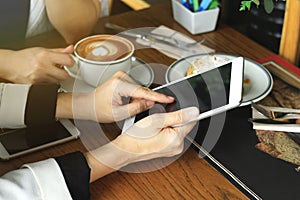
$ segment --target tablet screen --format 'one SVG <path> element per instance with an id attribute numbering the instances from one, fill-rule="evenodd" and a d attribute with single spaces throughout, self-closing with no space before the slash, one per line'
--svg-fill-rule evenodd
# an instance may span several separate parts
<path id="1" fill-rule="evenodd" d="M 9 154 L 14 154 L 40 146 L 46 144 L 66 138 L 72 136 L 66 128 L 59 122 L 52 124 L 23 129 L 18 129 L 8 130 L 0 135 L 0 142 L 5 148 Z"/>
<path id="2" fill-rule="evenodd" d="M 199 108 L 201 113 L 223 106 L 229 103 L 230 85 L 232 64 L 231 62 L 224 65 L 214 69 L 208 71 L 201 74 L 195 75 L 191 77 L 178 82 L 172 83 L 154 90 L 161 93 L 171 96 L 175 98 L 175 102 L 170 104 L 155 104 L 151 109 L 139 114 L 135 118 L 135 122 L 149 115 L 154 113 L 169 112 L 181 109 L 187 107 L 191 106 L 195 106 Z"/>

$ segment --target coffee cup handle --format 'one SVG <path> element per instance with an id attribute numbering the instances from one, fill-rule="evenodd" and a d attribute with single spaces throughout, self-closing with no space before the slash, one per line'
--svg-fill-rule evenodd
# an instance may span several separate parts
<path id="1" fill-rule="evenodd" d="M 79 65 L 78 58 L 76 57 L 72 54 L 70 54 L 74 61 L 74 65 L 71 67 L 69 67 L 63 66 L 64 70 L 72 77 L 76 79 L 83 80 L 79 73 L 78 74 L 79 70 Z"/>

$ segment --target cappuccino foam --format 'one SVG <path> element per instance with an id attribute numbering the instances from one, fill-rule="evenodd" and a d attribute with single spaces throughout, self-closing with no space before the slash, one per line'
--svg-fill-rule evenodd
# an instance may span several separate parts
<path id="1" fill-rule="evenodd" d="M 117 37 L 105 36 L 101 36 L 97 37 L 92 37 L 85 40 L 80 43 L 76 48 L 76 50 L 77 54 L 83 58 L 90 60 L 97 61 L 105 62 L 109 61 L 113 61 L 121 59 L 125 57 L 131 53 L 132 49 L 131 45 L 126 41 L 118 38 Z"/>

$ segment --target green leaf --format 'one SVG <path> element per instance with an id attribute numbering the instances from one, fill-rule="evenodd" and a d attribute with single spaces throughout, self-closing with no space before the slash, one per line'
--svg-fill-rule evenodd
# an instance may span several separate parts
<path id="1" fill-rule="evenodd" d="M 244 6 L 241 5 L 239 11 L 245 11 L 246 10 Z"/>
<path id="2" fill-rule="evenodd" d="M 251 6 L 252 0 L 247 0 L 249 1 L 241 1 L 241 4 L 240 11 L 245 10 L 250 10 Z"/>
<path id="3" fill-rule="evenodd" d="M 258 0 L 252 0 L 252 2 L 256 4 L 258 7 L 260 5 L 260 1 Z"/>
<path id="4" fill-rule="evenodd" d="M 274 5 L 273 0 L 264 0 L 264 5 L 265 11 L 269 14 L 273 11 L 274 7 Z"/>
<path id="5" fill-rule="evenodd" d="M 270 14 L 274 9 L 274 1 L 276 2 L 281 1 L 285 2 L 286 0 L 241 0 L 240 11 L 249 10 L 251 9 L 251 4 L 253 3 L 258 7 L 261 3 L 261 1 L 265 2 L 264 3 L 264 8 L 266 12 L 266 13 Z M 300 1 L 300 0 L 297 0 L 299 1 Z"/>

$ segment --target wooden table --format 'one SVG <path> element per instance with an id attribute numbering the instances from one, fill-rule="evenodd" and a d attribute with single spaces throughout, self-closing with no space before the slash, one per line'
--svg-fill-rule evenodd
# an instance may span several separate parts
<path id="1" fill-rule="evenodd" d="M 203 159 L 199 158 L 197 153 L 193 149 L 188 149 L 180 158 L 165 168 L 155 171 L 147 173 L 135 173 L 117 172 L 109 175 L 91 184 L 91 191 L 92 199 L 198 199 L 246 199 L 248 198 L 235 187 L 224 177 Z M 153 6 L 149 9 L 137 12 L 129 12 L 100 19 L 95 29 L 95 33 L 115 33 L 104 28 L 104 23 L 109 22 L 114 23 L 133 28 L 138 27 L 155 27 L 160 25 L 164 25 L 188 35 L 195 39 L 202 37 L 206 39 L 204 44 L 216 50 L 216 52 L 222 52 L 230 54 L 239 55 L 255 60 L 268 56 L 273 54 L 273 53 L 231 28 L 223 25 L 218 25 L 216 31 L 199 35 L 192 36 L 177 23 L 173 20 L 169 1 L 168 3 Z M 7 162 L 0 162 L 0 173 L 1 175 L 8 171 L 18 168 L 24 163 L 32 162 L 78 150 L 85 152 L 86 150 L 80 140 L 76 140 L 21 157 Z M 25 41 L 25 47 L 35 46 L 54 47 L 63 47 L 66 45 L 62 38 L 55 32 L 50 32 Z M 147 62 L 161 63 L 166 66 L 170 65 L 174 60 L 164 55 L 153 49 L 146 49 L 135 52 L 135 56 L 139 57 Z M 155 69 L 155 78 L 157 82 L 163 81 L 166 67 L 159 69 Z M 121 131 L 112 124 L 107 124 L 105 130 L 109 133 L 115 133 Z"/>

